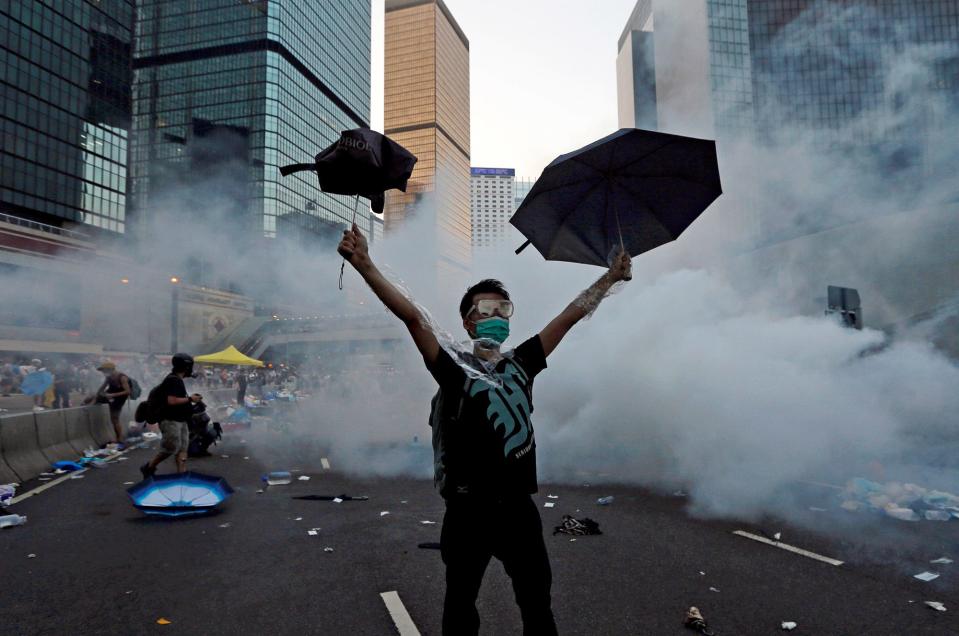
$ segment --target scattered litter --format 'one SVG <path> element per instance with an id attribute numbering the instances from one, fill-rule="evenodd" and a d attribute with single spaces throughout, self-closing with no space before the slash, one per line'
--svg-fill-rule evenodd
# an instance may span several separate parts
<path id="1" fill-rule="evenodd" d="M 777 541 L 780 541 L 781 539 L 782 533 L 780 532 L 774 533 L 772 538 Z"/>
<path id="2" fill-rule="evenodd" d="M 381 511 L 380 514 L 381 517 L 384 516 L 391 514 L 388 512 L 390 511 Z"/>
<path id="3" fill-rule="evenodd" d="M 918 521 L 922 519 L 938 521 L 947 521 L 953 517 L 959 517 L 959 496 L 942 491 L 932 490 L 910 483 L 889 482 L 884 484 L 860 478 L 854 478 L 848 482 L 842 493 L 844 500 L 840 506 L 849 511 L 872 510 L 903 521 Z"/>
<path id="4" fill-rule="evenodd" d="M 810 511 L 819 512 L 826 512 L 827 510 L 828 509 L 818 507 L 810 506 L 809 509 Z"/>
<path id="5" fill-rule="evenodd" d="M 328 547 L 328 546 L 324 548 L 324 552 L 332 553 L 334 550 L 332 547 Z"/>
<path id="6" fill-rule="evenodd" d="M 311 495 L 293 496 L 292 499 L 318 501 L 332 501 L 338 503 L 345 501 L 366 501 L 370 498 L 367 496 L 351 496 L 344 494 L 336 496 L 328 495 Z"/>
<path id="7" fill-rule="evenodd" d="M 574 542 L 578 539 L 574 538 L 572 538 L 568 541 L 573 542 Z"/>
<path id="8" fill-rule="evenodd" d="M 682 490 L 676 490 L 678 491 L 674 491 L 673 496 L 680 497 L 686 497 L 687 493 Z"/>
<path id="9" fill-rule="evenodd" d="M 35 553 L 31 553 L 27 555 L 27 558 L 36 558 L 37 555 Z"/>
<path id="10" fill-rule="evenodd" d="M 699 571 L 699 574 L 703 576 L 707 575 L 706 574 L 705 571 Z"/>
<path id="11" fill-rule="evenodd" d="M 424 520 L 420 522 L 422 523 L 420 524 L 427 525 L 434 525 L 438 522 L 426 520 Z"/>
<path id="12" fill-rule="evenodd" d="M 219 527 L 222 528 L 228 528 L 232 525 L 231 524 L 230 522 L 226 522 L 228 523 L 220 524 Z"/>
<path id="13" fill-rule="evenodd" d="M 560 533 L 578 536 L 591 535 L 598 535 L 602 534 L 598 523 L 588 518 L 580 520 L 576 519 L 569 515 L 564 515 L 561 524 L 554 528 L 553 535 Z"/>
<path id="14" fill-rule="evenodd" d="M 611 504 L 614 500 L 614 496 L 606 496 L 597 499 L 597 504 L 602 505 L 607 505 Z"/>
<path id="15" fill-rule="evenodd" d="M 132 485 L 136 482 L 132 481 L 126 481 L 128 482 L 124 482 L 123 485 Z"/>
<path id="16" fill-rule="evenodd" d="M 157 619 L 156 623 L 160 625 L 168 625 L 172 623 L 173 622 L 166 619 L 161 617 L 161 618 Z"/>
<path id="17" fill-rule="evenodd" d="M 41 477 L 37 479 L 39 480 L 37 481 L 49 481 L 53 479 L 50 477 Z"/>
<path id="18" fill-rule="evenodd" d="M 55 469 L 53 473 L 51 474 L 57 475 L 61 475 L 67 472 L 69 472 L 63 469 Z"/>
<path id="19" fill-rule="evenodd" d="M 221 458 L 228 459 L 230 456 L 222 453 Z"/>
<path id="20" fill-rule="evenodd" d="M 545 502 L 544 505 L 545 508 L 553 508 L 555 505 L 555 503 L 551 502 Z"/>
<path id="21" fill-rule="evenodd" d="M 258 494 L 260 494 L 264 493 L 264 491 L 263 489 L 260 489 L 256 490 L 257 495 Z"/>
<path id="22" fill-rule="evenodd" d="M 402 504 L 406 504 L 408 503 L 407 500 L 401 500 L 400 503 Z"/>
<path id="23" fill-rule="evenodd" d="M 250 459 L 249 456 L 244 456 L 243 458 L 244 460 L 248 460 Z"/>
<path id="24" fill-rule="evenodd" d="M 943 603 L 936 601 L 926 601 L 924 604 L 932 609 L 937 611 L 942 612 L 948 611 Z"/>
<path id="25" fill-rule="evenodd" d="M 307 531 L 308 535 L 313 536 L 315 536 L 319 533 L 315 530 L 311 530 L 313 529 Z"/>
<path id="26" fill-rule="evenodd" d="M 141 435 L 144 440 L 148 440 L 159 439 L 160 435 L 159 433 L 151 432 L 145 432 Z"/>
<path id="27" fill-rule="evenodd" d="M 418 548 L 425 549 L 434 549 L 438 550 L 441 549 L 441 544 L 436 542 L 424 542 L 418 544 Z"/>
<path id="28" fill-rule="evenodd" d="M 83 468 L 79 463 L 71 461 L 59 461 L 53 463 L 52 466 L 58 474 L 65 472 L 70 472 L 80 470 Z"/>
<path id="29" fill-rule="evenodd" d="M 286 485 L 292 483 L 292 476 L 290 472 L 286 471 L 274 471 L 262 476 L 262 481 L 266 482 L 269 486 Z"/>
<path id="30" fill-rule="evenodd" d="M 947 557 L 943 557 L 933 560 L 931 560 L 930 563 L 935 564 L 949 564 L 953 563 L 953 560 Z"/>
<path id="31" fill-rule="evenodd" d="M 298 517 L 294 519 L 296 521 L 300 521 L 304 518 L 300 517 Z"/>
<path id="32" fill-rule="evenodd" d="M 39 474 L 42 476 L 53 476 L 57 474 L 58 473 L 52 472 L 43 472 Z"/>
<path id="33" fill-rule="evenodd" d="M 927 582 L 934 580 L 940 576 L 939 574 L 927 571 L 925 571 L 918 574 L 914 575 L 914 578 Z"/>
<path id="34" fill-rule="evenodd" d="M 785 621 L 781 623 L 781 628 L 784 630 L 789 631 L 793 630 L 797 627 L 797 623 L 792 621 Z"/>
<path id="35" fill-rule="evenodd" d="M 310 480 L 310 476 L 304 475 L 302 475 L 298 477 L 299 482 L 300 481 L 306 481 Z"/>
<path id="36" fill-rule="evenodd" d="M 82 479 L 86 476 L 82 474 L 71 475 L 70 479 Z"/>
<path id="37" fill-rule="evenodd" d="M 556 495 L 549 494 L 548 493 L 547 498 L 552 499 L 556 499 L 560 498 Z"/>
<path id="38" fill-rule="evenodd" d="M 709 629 L 705 620 L 699 609 L 695 607 L 690 607 L 684 621 L 684 626 L 690 629 L 695 630 L 707 636 L 711 636 L 715 633 Z"/>
<path id="39" fill-rule="evenodd" d="M 713 587 L 709 587 L 709 591 L 715 592 L 719 592 L 721 591 L 717 588 Z"/>
<path id="40" fill-rule="evenodd" d="M 239 443 L 244 444 L 246 443 L 246 440 L 245 439 L 241 439 L 240 438 Z"/>
<path id="41" fill-rule="evenodd" d="M 129 460 L 129 457 L 125 457 L 119 457 L 115 460 L 118 461 L 125 461 Z"/>

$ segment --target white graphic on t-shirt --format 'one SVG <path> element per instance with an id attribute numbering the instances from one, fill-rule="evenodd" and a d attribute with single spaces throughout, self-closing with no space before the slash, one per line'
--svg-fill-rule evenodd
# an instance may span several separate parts
<path id="1" fill-rule="evenodd" d="M 489 403 L 486 414 L 494 429 L 502 433 L 504 441 L 504 456 L 509 457 L 511 452 L 526 445 L 531 439 L 530 417 L 532 409 L 524 388 L 530 380 L 523 369 L 511 361 L 508 361 L 502 374 L 498 374 L 502 383 L 502 387 L 496 387 L 480 380 L 474 381 L 469 390 L 471 398 L 487 391 Z M 525 454 L 521 452 L 516 457 Z"/>

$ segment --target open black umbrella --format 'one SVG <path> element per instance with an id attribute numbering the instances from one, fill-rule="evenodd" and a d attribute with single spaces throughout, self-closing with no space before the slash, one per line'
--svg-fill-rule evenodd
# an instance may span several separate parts
<path id="1" fill-rule="evenodd" d="M 407 184 L 417 158 L 404 148 L 384 135 L 372 130 L 363 128 L 343 131 L 339 140 L 316 155 L 314 163 L 288 165 L 280 168 L 280 172 L 284 176 L 301 171 L 317 171 L 321 189 L 327 193 L 362 196 L 370 199 L 375 213 L 383 212 L 384 199 L 383 194 L 386 190 L 395 188 L 405 192 Z"/>
<path id="2" fill-rule="evenodd" d="M 622 129 L 585 147 L 557 158 L 547 166 L 509 222 L 529 239 L 516 252 L 532 243 L 546 259 L 607 266 L 615 249 L 623 247 L 632 257 L 675 239 L 722 193 L 714 141 L 635 129 Z"/>

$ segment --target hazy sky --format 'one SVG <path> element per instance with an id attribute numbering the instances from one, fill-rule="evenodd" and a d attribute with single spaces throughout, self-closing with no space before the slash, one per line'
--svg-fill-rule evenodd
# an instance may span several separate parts
<path id="1" fill-rule="evenodd" d="M 516 168 L 518 176 L 538 177 L 542 169 L 555 157 L 617 130 L 615 62 L 617 41 L 636 0 L 600 0 L 588 3 L 581 0 L 444 0 L 470 41 L 471 85 L 471 162 L 472 166 Z M 372 93 L 371 126 L 383 130 L 383 22 L 384 0 L 373 0 Z"/>

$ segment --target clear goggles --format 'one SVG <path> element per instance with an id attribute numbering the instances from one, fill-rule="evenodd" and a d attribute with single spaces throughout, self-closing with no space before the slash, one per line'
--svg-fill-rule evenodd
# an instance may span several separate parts
<path id="1" fill-rule="evenodd" d="M 483 318 L 488 318 L 497 315 L 506 318 L 512 317 L 514 308 L 512 302 L 508 300 L 485 299 L 477 301 L 470 311 L 468 315 L 471 315 L 474 310 Z"/>

